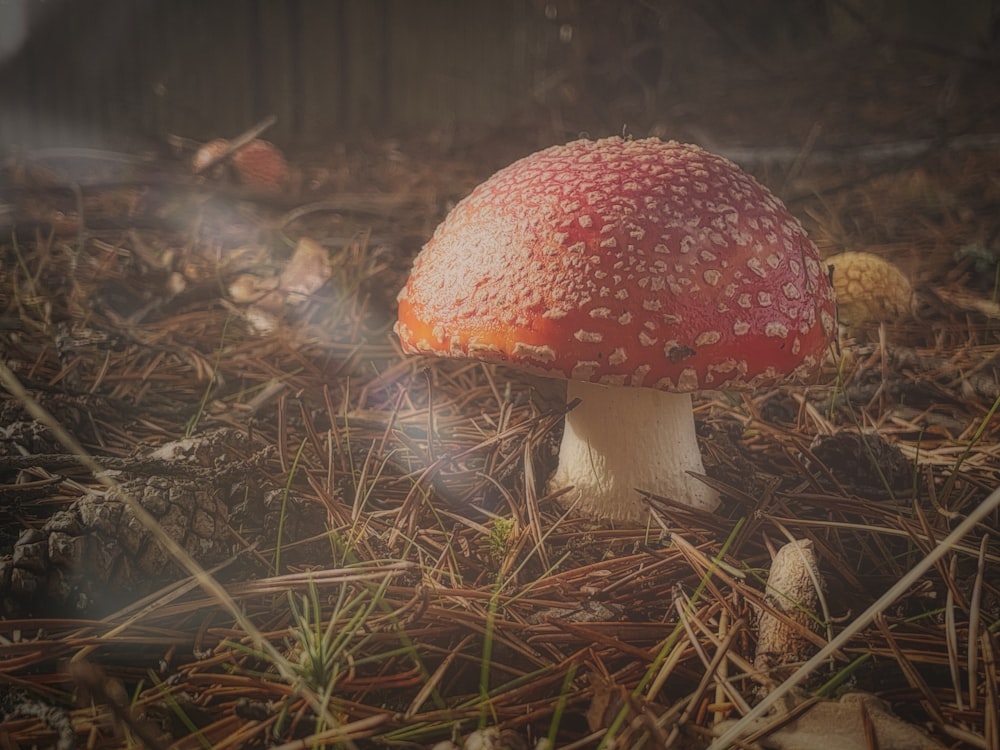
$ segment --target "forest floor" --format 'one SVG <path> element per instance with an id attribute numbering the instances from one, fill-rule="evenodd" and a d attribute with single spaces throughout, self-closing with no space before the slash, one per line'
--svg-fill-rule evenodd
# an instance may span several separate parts
<path id="1" fill-rule="evenodd" d="M 610 527 L 578 518 L 545 492 L 565 409 L 561 385 L 479 363 L 404 357 L 392 332 L 396 299 L 414 255 L 456 199 L 511 159 L 570 136 L 571 111 L 535 110 L 478 137 L 369 138 L 291 155 L 293 184 L 278 194 L 249 190 L 218 174 L 192 174 L 190 143 L 153 156 L 40 151 L 12 153 L 0 184 L 0 596 L 1 745 L 73 747 L 427 747 L 484 730 L 503 733 L 493 747 L 571 747 L 706 746 L 727 720 L 738 719 L 796 668 L 793 662 L 763 675 L 755 664 L 760 618 L 776 608 L 764 589 L 775 552 L 788 540 L 810 540 L 820 589 L 809 617 L 779 616 L 802 642 L 800 661 L 852 626 L 853 635 L 787 696 L 802 721 L 784 728 L 804 748 L 808 732 L 853 731 L 914 748 L 913 729 L 932 747 L 997 747 L 1000 740 L 1000 513 L 994 507 L 926 572 L 865 621 L 856 619 L 1000 488 L 1000 122 L 993 71 L 918 76 L 893 64 L 845 80 L 834 60 L 819 60 L 809 84 L 729 86 L 664 114 L 661 135 L 696 141 L 735 159 L 786 200 L 825 256 L 844 250 L 866 250 L 894 263 L 914 285 L 913 310 L 883 324 L 846 330 L 819 386 L 697 395 L 696 415 L 708 480 L 724 499 L 712 515 L 648 497 L 656 521 L 645 527 Z"/>

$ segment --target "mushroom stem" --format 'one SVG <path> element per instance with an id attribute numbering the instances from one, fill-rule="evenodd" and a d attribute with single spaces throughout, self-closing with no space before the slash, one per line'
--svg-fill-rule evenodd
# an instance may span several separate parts
<path id="1" fill-rule="evenodd" d="M 567 400 L 580 399 L 580 403 L 567 413 L 557 469 L 550 483 L 549 490 L 573 487 L 563 498 L 585 514 L 615 520 L 643 522 L 648 518 L 648 509 L 641 501 L 637 490 L 644 490 L 699 509 L 713 510 L 719 502 L 716 492 L 687 472 L 705 473 L 697 441 L 690 393 L 674 393 L 651 389 L 610 387 L 577 380 L 569 380 Z"/>

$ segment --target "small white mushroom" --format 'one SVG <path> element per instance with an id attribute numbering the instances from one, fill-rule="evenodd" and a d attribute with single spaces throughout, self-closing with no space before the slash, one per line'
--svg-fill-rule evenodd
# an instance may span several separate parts
<path id="1" fill-rule="evenodd" d="M 254 139 L 242 145 L 223 139 L 215 139 L 203 145 L 194 154 L 191 164 L 195 174 L 205 172 L 228 159 L 238 180 L 249 188 L 263 192 L 276 193 L 288 187 L 291 180 L 289 166 L 282 151 L 272 143 L 259 139 Z"/>
<path id="2" fill-rule="evenodd" d="M 808 540 L 795 540 L 782 546 L 775 555 L 766 585 L 764 601 L 769 609 L 761 609 L 758 622 L 758 638 L 754 667 L 761 672 L 764 679 L 782 677 L 774 671 L 804 661 L 815 651 L 815 647 L 805 633 L 817 631 L 819 619 L 817 613 L 821 595 L 817 588 L 822 582 L 812 542 Z"/>
<path id="3" fill-rule="evenodd" d="M 527 750 L 527 743 L 520 735 L 511 730 L 502 730 L 496 727 L 486 727 L 486 728 L 474 731 L 467 736 L 462 746 L 463 750 Z"/>
<path id="4" fill-rule="evenodd" d="M 327 250 L 317 242 L 304 236 L 299 241 L 293 254 L 284 267 L 279 277 L 260 277 L 253 274 L 241 274 L 231 282 L 227 292 L 235 303 L 246 305 L 245 315 L 256 332 L 267 333 L 274 330 L 280 317 L 284 314 L 293 312 L 300 308 L 327 283 L 332 273 Z"/>

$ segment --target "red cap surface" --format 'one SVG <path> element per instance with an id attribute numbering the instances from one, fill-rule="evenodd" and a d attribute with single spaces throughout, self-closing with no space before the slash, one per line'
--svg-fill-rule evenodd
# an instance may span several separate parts
<path id="1" fill-rule="evenodd" d="M 267 141 L 255 139 L 238 149 L 231 158 L 234 170 L 240 182 L 250 188 L 270 192 L 280 191 L 288 185 L 290 178 L 289 168 L 283 153 L 278 147 Z"/>
<path id="2" fill-rule="evenodd" d="M 834 296 L 815 247 L 779 200 L 734 164 L 697 147 L 652 139 L 633 141 L 612 138 L 596 141 L 581 140 L 535 153 L 496 173 L 456 206 L 417 257 L 407 285 L 400 294 L 397 331 L 405 351 L 504 362 L 557 377 L 685 391 L 707 388 L 751 387 L 790 375 L 804 379 L 816 368 L 835 331 Z"/>

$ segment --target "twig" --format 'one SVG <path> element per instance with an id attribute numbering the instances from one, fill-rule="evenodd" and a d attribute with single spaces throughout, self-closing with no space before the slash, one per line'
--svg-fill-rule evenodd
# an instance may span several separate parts
<path id="1" fill-rule="evenodd" d="M 946 554 L 981 522 L 1000 506 L 1000 487 L 966 517 L 959 525 L 905 575 L 853 621 L 837 636 L 798 669 L 748 713 L 730 727 L 711 744 L 709 750 L 723 750 L 743 736 L 753 721 L 766 713 L 837 651 L 843 647 L 856 635 L 923 576 Z"/>
<path id="2" fill-rule="evenodd" d="M 328 708 L 308 686 L 302 684 L 288 662 L 270 641 L 266 639 L 218 581 L 211 577 L 175 539 L 165 531 L 155 517 L 126 492 L 121 491 L 121 497 L 128 505 L 130 511 L 182 567 L 231 614 L 260 650 L 267 654 L 282 677 L 297 686 L 310 706 L 332 726 L 339 725 Z M 77 456 L 81 464 L 90 470 L 96 479 L 108 487 L 121 489 L 120 485 L 84 450 L 82 446 L 55 418 L 27 393 L 16 377 L 4 363 L 0 360 L 0 382 L 22 405 L 34 418 L 46 426 L 56 437 L 63 446 Z M 349 746 L 353 746 L 349 739 L 345 739 Z"/>

